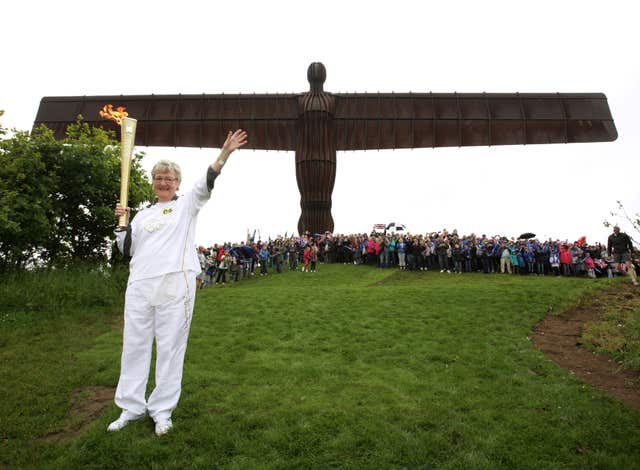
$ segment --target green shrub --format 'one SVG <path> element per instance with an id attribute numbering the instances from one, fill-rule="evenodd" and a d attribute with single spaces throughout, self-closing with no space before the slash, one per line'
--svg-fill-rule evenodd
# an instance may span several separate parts
<path id="1" fill-rule="evenodd" d="M 3 275 L 0 284 L 0 294 L 4 313 L 13 314 L 56 315 L 63 313 L 67 314 L 84 309 L 96 307 L 103 307 L 114 308 L 122 304 L 126 282 L 127 271 L 125 267 L 119 266 L 115 268 L 102 268 L 90 265 L 75 265 L 65 268 L 39 269 L 35 270 L 14 272 Z"/>

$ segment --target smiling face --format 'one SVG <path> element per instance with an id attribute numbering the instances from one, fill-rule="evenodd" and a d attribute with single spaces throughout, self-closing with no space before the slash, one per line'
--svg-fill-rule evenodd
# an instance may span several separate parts
<path id="1" fill-rule="evenodd" d="M 159 202 L 167 202 L 173 199 L 179 187 L 179 181 L 174 171 L 168 171 L 164 172 L 157 172 L 153 178 L 153 190 Z"/>

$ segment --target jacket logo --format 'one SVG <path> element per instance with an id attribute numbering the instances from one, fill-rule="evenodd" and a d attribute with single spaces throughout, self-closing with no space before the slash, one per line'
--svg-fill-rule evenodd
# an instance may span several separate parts
<path id="1" fill-rule="evenodd" d="M 173 209 L 171 208 L 165 208 L 164 210 L 163 208 L 162 214 L 165 215 L 166 215 L 172 212 Z"/>
<path id="2" fill-rule="evenodd" d="M 154 219 L 147 221 L 144 225 L 144 229 L 148 232 L 152 233 L 161 229 L 165 226 L 165 223 L 156 219 Z"/>

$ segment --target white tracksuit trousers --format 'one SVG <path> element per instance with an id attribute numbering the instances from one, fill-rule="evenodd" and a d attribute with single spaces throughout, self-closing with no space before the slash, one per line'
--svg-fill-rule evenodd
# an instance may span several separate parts
<path id="1" fill-rule="evenodd" d="M 128 285 L 125 298 L 123 349 L 121 361 L 121 372 L 114 402 L 122 409 L 139 415 L 147 411 L 154 420 L 170 418 L 180 398 L 184 358 L 194 305 L 196 276 L 193 271 L 166 274 L 162 276 L 134 281 Z M 147 401 L 145 397 L 152 353 L 152 346 L 154 337 L 156 341 L 156 350 L 155 387 Z"/>

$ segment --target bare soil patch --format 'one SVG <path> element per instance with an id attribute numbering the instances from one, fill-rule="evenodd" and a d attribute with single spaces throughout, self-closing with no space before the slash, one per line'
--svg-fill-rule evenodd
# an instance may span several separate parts
<path id="1" fill-rule="evenodd" d="M 581 343 L 581 334 L 586 322 L 599 320 L 614 298 L 616 302 L 640 298 L 640 289 L 629 284 L 622 284 L 597 292 L 595 296 L 583 299 L 579 305 L 558 315 L 550 314 L 534 328 L 530 338 L 534 345 L 560 366 L 568 370 L 581 380 L 599 389 L 634 408 L 640 411 L 640 373 L 622 365 L 609 356 L 588 351 Z"/>
<path id="2" fill-rule="evenodd" d="M 64 427 L 41 438 L 43 442 L 58 444 L 67 442 L 75 438 L 81 434 L 89 424 L 98 418 L 103 412 L 113 401 L 115 389 L 111 387 L 90 387 L 88 388 L 75 390 L 72 394 L 72 405 L 66 421 L 67 423 Z"/>

